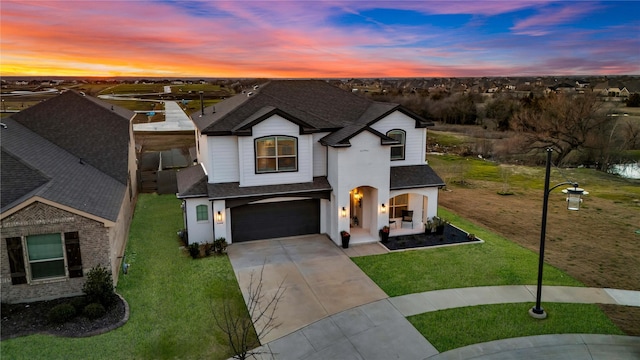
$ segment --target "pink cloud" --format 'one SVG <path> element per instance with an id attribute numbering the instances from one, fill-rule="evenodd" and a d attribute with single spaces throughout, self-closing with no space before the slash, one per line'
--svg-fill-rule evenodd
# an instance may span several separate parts
<path id="1" fill-rule="evenodd" d="M 598 8 L 598 7 L 590 3 L 583 2 L 578 6 L 566 6 L 560 9 L 552 8 L 544 9 L 538 14 L 517 22 L 511 29 L 513 31 L 517 34 L 535 36 L 542 36 L 555 31 L 556 26 L 568 23 L 587 14 L 592 12 Z"/>

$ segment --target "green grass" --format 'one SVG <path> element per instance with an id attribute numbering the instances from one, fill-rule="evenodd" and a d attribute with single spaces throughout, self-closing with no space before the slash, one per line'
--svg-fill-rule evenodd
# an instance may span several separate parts
<path id="1" fill-rule="evenodd" d="M 473 181 L 482 181 L 495 182 L 495 188 L 498 192 L 506 182 L 513 193 L 524 193 L 530 190 L 543 190 L 544 184 L 544 166 L 535 167 L 521 166 L 500 166 L 495 163 L 474 158 L 466 158 L 454 155 L 430 155 L 428 159 L 430 165 L 443 179 L 449 183 L 463 179 L 473 185 Z M 560 168 L 552 167 L 550 182 L 554 184 L 569 180 L 578 182 L 580 186 L 589 192 L 589 197 L 593 196 L 618 202 L 637 210 L 637 202 L 640 198 L 640 180 L 626 179 L 610 174 L 592 169 L 580 168 Z M 507 175 L 503 176 L 504 171 Z"/>
<path id="2" fill-rule="evenodd" d="M 506 239 L 443 209 L 439 209 L 439 215 L 449 220 L 455 225 L 485 241 L 485 244 L 473 244 L 432 249 L 397 252 L 379 255 L 353 258 L 354 262 L 390 296 L 395 296 L 441 289 L 480 286 L 536 284 L 538 255 Z M 544 273 L 544 285 L 585 286 L 557 269 L 545 264 Z"/>
<path id="3" fill-rule="evenodd" d="M 464 145 L 466 137 L 462 135 L 446 132 L 442 132 L 434 130 L 429 130 L 429 139 L 430 143 L 436 143 L 442 146 L 455 146 Z"/>
<path id="4" fill-rule="evenodd" d="M 508 338 L 548 334 L 579 333 L 607 334 L 624 335 L 604 314 L 597 305 L 587 304 L 545 303 L 543 305 L 548 314 L 548 318 L 543 320 L 534 319 L 527 314 L 533 303 L 516 303 L 512 304 L 484 305 L 471 307 L 467 307 L 431 312 L 408 317 L 408 319 L 425 338 L 441 352 L 473 344 Z"/>
<path id="5" fill-rule="evenodd" d="M 243 307 L 243 299 L 227 256 L 215 256 L 194 260 L 179 248 L 176 231 L 183 227 L 179 200 L 171 195 L 140 194 L 126 250 L 127 262 L 131 264 L 128 275 L 120 275 L 117 291 L 128 301 L 130 308 L 130 319 L 124 326 L 108 333 L 88 338 L 71 339 L 42 335 L 35 335 L 4 341 L 0 344 L 3 359 L 182 359 L 225 359 L 232 356 L 222 334 L 215 326 L 211 308 L 219 304 L 221 299 L 231 299 L 236 306 Z"/>
<path id="6" fill-rule="evenodd" d="M 160 93 L 164 91 L 164 84 L 120 84 L 115 86 L 104 89 L 99 94 L 129 94 L 136 93 L 134 94 L 156 93 Z"/>

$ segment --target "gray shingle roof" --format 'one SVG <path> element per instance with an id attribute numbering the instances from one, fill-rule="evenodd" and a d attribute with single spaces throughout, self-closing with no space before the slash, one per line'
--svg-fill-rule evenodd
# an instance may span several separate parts
<path id="1" fill-rule="evenodd" d="M 136 113 L 89 96 L 84 96 L 74 91 L 67 91 L 55 97 L 26 109 L 10 116 L 14 120 L 84 161 L 114 178 L 126 185 L 128 180 L 128 169 L 130 129 L 130 121 Z"/>
<path id="2" fill-rule="evenodd" d="M 34 196 L 40 197 L 111 221 L 116 221 L 126 190 L 126 186 L 114 178 L 80 159 L 80 158 L 44 138 L 9 117 L 3 121 L 8 127 L 0 129 L 2 152 L 2 173 L 0 177 L 3 198 L 1 211 L 5 212 Z M 18 173 L 11 171 L 5 172 L 5 159 L 9 169 L 18 169 Z M 8 199 L 4 199 L 4 191 L 15 194 Z M 22 181 L 30 184 L 25 186 L 18 184 Z"/>
<path id="3" fill-rule="evenodd" d="M 2 185 L 0 188 L 0 207 L 3 208 L 28 193 L 43 185 L 51 179 L 46 175 L 30 166 L 6 151 L 2 148 L 0 159 L 0 174 L 2 174 Z M 4 128 L 1 132 L 5 132 Z"/>
<path id="4" fill-rule="evenodd" d="M 323 132 L 339 132 L 339 134 L 331 134 L 323 139 L 323 144 L 330 146 L 349 146 L 349 139 L 391 112 L 399 110 L 416 120 L 416 127 L 425 127 L 433 124 L 397 104 L 377 102 L 353 94 L 319 80 L 274 80 L 254 91 L 251 96 L 247 94 L 240 94 L 206 109 L 203 117 L 199 111 L 192 114 L 192 118 L 198 129 L 205 135 L 250 135 L 252 126 L 275 113 L 282 116 L 299 125 L 302 133 Z"/>
<path id="5" fill-rule="evenodd" d="M 221 199 L 230 199 L 257 196 L 264 196 L 301 194 L 322 191 L 331 191 L 332 189 L 326 177 L 314 177 L 312 182 L 289 184 L 267 185 L 262 186 L 240 187 L 238 182 L 207 184 L 208 190 L 208 196 L 210 200 Z"/>
<path id="6" fill-rule="evenodd" d="M 190 167 L 178 170 L 177 179 L 178 197 L 180 198 L 197 197 L 203 197 L 207 196 L 207 177 L 201 164 L 190 166 Z"/>
<path id="7" fill-rule="evenodd" d="M 410 165 L 408 166 L 391 167 L 390 178 L 390 189 L 394 190 L 427 187 L 436 187 L 445 185 L 444 181 L 437 175 L 429 165 Z"/>

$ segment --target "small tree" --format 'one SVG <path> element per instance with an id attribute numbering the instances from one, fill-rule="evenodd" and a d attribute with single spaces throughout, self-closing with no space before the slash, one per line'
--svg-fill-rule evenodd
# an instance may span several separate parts
<path id="1" fill-rule="evenodd" d="M 108 308 L 114 304 L 117 299 L 117 295 L 115 294 L 111 272 L 101 265 L 97 265 L 90 270 L 87 275 L 87 280 L 83 286 L 83 291 L 87 297 L 88 303 L 100 303 L 106 308 Z"/>
<path id="2" fill-rule="evenodd" d="M 246 308 L 240 307 L 230 299 L 224 299 L 221 307 L 212 307 L 213 316 L 216 325 L 225 335 L 233 354 L 233 358 L 241 360 L 262 353 L 256 349 L 260 344 L 259 339 L 263 338 L 281 324 L 276 322 L 275 313 L 285 291 L 283 279 L 273 295 L 267 297 L 264 292 L 263 282 L 264 263 L 257 277 L 255 271 L 251 272 L 246 298 Z"/>

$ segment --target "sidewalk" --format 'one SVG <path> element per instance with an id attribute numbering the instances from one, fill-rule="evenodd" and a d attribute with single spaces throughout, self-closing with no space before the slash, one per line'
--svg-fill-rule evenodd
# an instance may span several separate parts
<path id="1" fill-rule="evenodd" d="M 260 359 L 358 359 L 366 360 L 385 359 L 425 359 L 434 360 L 457 359 L 564 359 L 568 360 L 625 359 L 640 359 L 640 337 L 580 334 L 545 335 L 502 340 L 472 345 L 440 354 L 404 317 L 416 314 L 452 308 L 487 304 L 535 302 L 536 287 L 532 285 L 515 286 L 494 286 L 439 290 L 388 298 L 364 305 L 327 317 L 290 334 L 262 346 L 266 352 L 270 352 L 273 356 L 265 354 Z M 592 303 L 614 304 L 640 307 L 640 292 L 625 290 L 555 286 L 543 286 L 543 302 Z"/>

